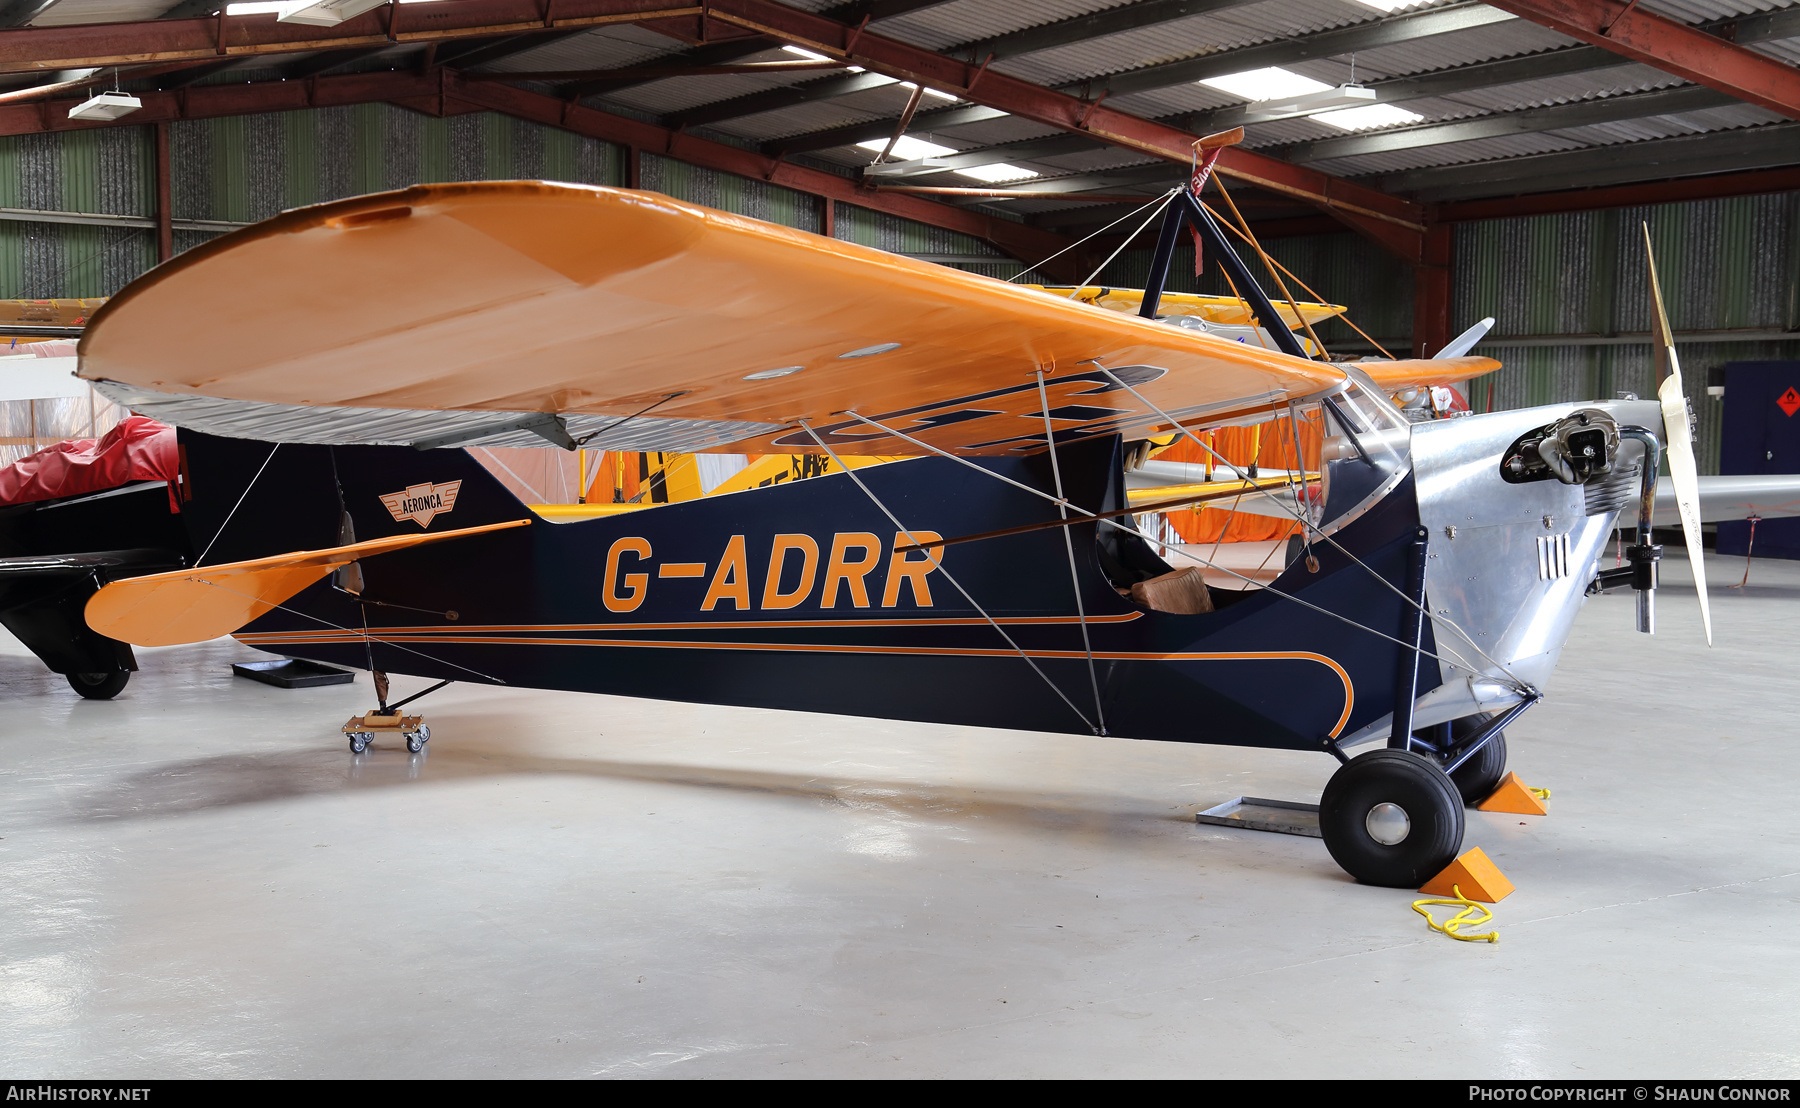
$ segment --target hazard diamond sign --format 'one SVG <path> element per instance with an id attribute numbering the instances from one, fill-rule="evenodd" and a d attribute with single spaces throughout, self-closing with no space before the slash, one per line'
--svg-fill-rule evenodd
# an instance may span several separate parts
<path id="1" fill-rule="evenodd" d="M 1800 411 L 1800 392 L 1791 386 L 1776 400 L 1777 405 L 1781 408 L 1788 417 L 1793 417 L 1796 411 Z"/>

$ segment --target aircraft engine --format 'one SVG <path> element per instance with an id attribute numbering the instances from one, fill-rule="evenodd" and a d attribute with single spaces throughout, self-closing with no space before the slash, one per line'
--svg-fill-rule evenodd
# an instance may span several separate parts
<path id="1" fill-rule="evenodd" d="M 1512 444 L 1502 458 L 1501 477 L 1513 484 L 1553 478 L 1567 485 L 1579 485 L 1610 472 L 1619 448 L 1620 436 L 1618 423 L 1611 415 L 1599 409 L 1586 408 L 1526 433 Z"/>

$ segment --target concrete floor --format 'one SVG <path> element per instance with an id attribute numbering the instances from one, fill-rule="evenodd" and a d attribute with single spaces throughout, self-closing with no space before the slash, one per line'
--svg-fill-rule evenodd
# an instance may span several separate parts
<path id="1" fill-rule="evenodd" d="M 1498 909 L 1499 944 L 1459 944 L 1428 932 L 1402 892 L 1353 885 L 1315 840 L 1196 826 L 1192 813 L 1239 793 L 1312 800 L 1334 766 L 1327 756 L 1062 737 L 457 686 L 426 701 L 435 737 L 425 756 L 390 744 L 352 758 L 335 730 L 368 700 L 368 684 L 287 693 L 230 676 L 226 663 L 260 655 L 228 641 L 142 653 L 143 669 L 115 703 L 83 703 L 12 643 L 0 645 L 0 1070 L 19 1077 L 286 1076 L 1244 1076 L 1800 1076 L 1800 945 L 1793 940 L 1800 867 L 1796 786 L 1800 565 L 1758 562 L 1747 593 L 1728 590 L 1742 563 L 1712 566 L 1718 647 L 1704 648 L 1680 556 L 1671 548 L 1658 636 L 1632 634 L 1629 596 L 1597 599 L 1582 615 L 1549 698 L 1509 734 L 1513 768 L 1556 793 L 1548 819 L 1470 813 L 1467 844 L 1482 846 L 1519 887 Z"/>

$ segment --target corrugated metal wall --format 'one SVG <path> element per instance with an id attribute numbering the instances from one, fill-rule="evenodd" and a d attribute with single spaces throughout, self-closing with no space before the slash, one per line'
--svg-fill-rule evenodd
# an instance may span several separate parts
<path id="1" fill-rule="evenodd" d="M 1800 326 L 1800 192 L 1469 223 L 1456 228 L 1453 323 L 1459 329 L 1493 314 L 1496 335 L 1607 336 L 1649 331 L 1651 311 L 1642 227 L 1648 223 L 1671 325 L 1675 331 L 1790 330 Z M 1475 352 L 1501 360 L 1506 368 L 1470 383 L 1471 404 L 1479 411 L 1612 396 L 1621 391 L 1654 395 L 1652 350 L 1648 344 L 1524 346 L 1497 344 L 1480 345 Z M 1706 395 L 1707 371 L 1731 361 L 1800 358 L 1800 340 L 1677 343 L 1697 426 L 1696 450 L 1702 473 L 1717 472 L 1722 402 Z"/>
<path id="2" fill-rule="evenodd" d="M 154 193 L 152 152 L 146 128 L 116 128 L 100 130 L 0 138 L 0 207 L 112 214 L 145 214 L 153 209 Z M 0 224 L 0 298 L 92 297 L 110 294 L 155 262 L 155 238 L 152 230 L 5 221 Z"/>
<path id="3" fill-rule="evenodd" d="M 431 182 L 489 179 L 551 179 L 594 184 L 622 184 L 624 170 L 618 149 L 611 144 L 500 115 L 480 113 L 437 119 L 381 103 L 356 106 L 182 122 L 171 125 L 171 179 L 174 218 L 252 222 L 300 205 Z"/>

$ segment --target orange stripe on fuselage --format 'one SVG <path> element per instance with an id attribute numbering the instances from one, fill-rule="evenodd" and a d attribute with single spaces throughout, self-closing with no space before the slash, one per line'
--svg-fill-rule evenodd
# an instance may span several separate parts
<path id="1" fill-rule="evenodd" d="M 407 643 L 482 645 L 515 645 L 766 651 L 980 657 L 1017 657 L 1019 651 L 994 648 L 867 646 L 840 644 L 810 644 L 742 643 L 641 639 L 603 639 L 498 635 L 445 634 L 440 633 L 408 635 Z M 1354 685 L 1345 668 L 1329 657 L 1309 651 L 1186 652 L 1093 651 L 1092 658 L 1151 661 L 1247 661 L 1270 660 L 1309 661 L 1326 666 L 1337 675 L 1344 688 L 1344 706 L 1329 736 L 1336 739 L 1347 723 L 1354 705 Z M 365 636 L 356 632 L 295 632 L 285 633 L 235 636 L 247 645 L 361 643 Z M 1047 659 L 1086 659 L 1086 650 L 1024 650 L 1029 657 Z M 878 621 L 923 624 L 965 623 L 975 621 Z M 854 626 L 863 621 L 842 621 L 829 626 Z M 380 634 L 392 629 L 370 629 L 378 642 Z M 1042 617 L 1044 621 L 1056 620 L 1078 622 L 1064 617 Z M 1137 618 L 1138 612 L 1123 618 Z"/>

